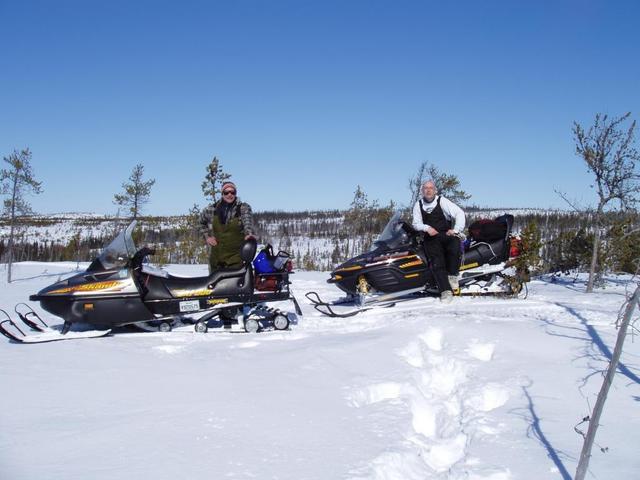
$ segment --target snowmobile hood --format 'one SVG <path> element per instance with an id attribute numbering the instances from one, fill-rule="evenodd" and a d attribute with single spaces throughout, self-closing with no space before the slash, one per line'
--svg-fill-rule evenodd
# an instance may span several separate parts
<path id="1" fill-rule="evenodd" d="M 349 275 L 356 275 L 367 272 L 369 268 L 382 266 L 388 264 L 404 259 L 411 260 L 417 256 L 407 248 L 401 248 L 392 250 L 378 249 L 357 256 L 338 266 L 335 270 L 330 273 L 331 277 L 326 281 L 329 283 L 334 283 Z"/>
<path id="2" fill-rule="evenodd" d="M 42 289 L 35 295 L 30 296 L 30 301 L 37 301 L 47 298 L 65 296 L 102 296 L 107 294 L 111 295 L 121 293 L 133 293 L 137 292 L 135 285 L 127 269 L 116 270 L 103 272 L 98 274 L 88 271 L 77 274 L 69 278 L 55 283 Z"/>

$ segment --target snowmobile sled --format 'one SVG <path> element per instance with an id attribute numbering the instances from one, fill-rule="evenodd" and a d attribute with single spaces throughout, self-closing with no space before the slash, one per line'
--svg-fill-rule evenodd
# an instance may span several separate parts
<path id="1" fill-rule="evenodd" d="M 331 302 L 324 302 L 316 292 L 308 292 L 306 296 L 317 310 L 326 315 L 334 317 L 347 317 L 375 307 L 389 307 L 400 301 L 431 295 L 439 295 L 435 279 L 425 255 L 422 243 L 423 235 L 401 218 L 401 212 L 397 210 L 389 221 L 371 250 L 348 260 L 332 271 L 327 282 L 335 285 L 347 294 L 344 298 Z M 498 228 L 499 234 L 490 240 L 480 238 L 461 243 L 464 249 L 461 261 L 459 280 L 460 292 L 454 292 L 463 295 L 477 295 L 492 294 L 517 295 L 523 287 L 523 278 L 519 275 L 509 275 L 504 271 L 513 266 L 513 259 L 520 254 L 517 240 L 511 233 L 514 216 L 505 214 L 488 223 Z M 347 310 L 335 308 L 339 305 L 350 306 Z"/>
<path id="2" fill-rule="evenodd" d="M 27 304 L 18 304 L 15 310 L 23 324 L 22 328 L 4 311 L 0 309 L 0 333 L 13 340 L 24 343 L 34 343 L 75 338 L 87 338 L 107 335 L 113 328 L 133 324 L 145 330 L 170 331 L 176 323 L 192 323 L 196 332 L 206 332 L 212 323 L 228 326 L 234 322 L 247 332 L 255 332 L 266 326 L 282 330 L 289 328 L 289 313 L 268 307 L 266 303 L 287 300 L 293 302 L 297 316 L 303 314 L 290 288 L 291 261 L 281 261 L 278 269 L 271 266 L 267 273 L 256 273 L 252 264 L 257 248 L 256 240 L 250 240 L 243 243 L 241 250 L 243 265 L 239 268 L 214 271 L 209 276 L 195 277 L 176 277 L 162 269 L 150 266 L 143 261 L 155 251 L 149 247 L 136 248 L 131 235 L 137 222 L 133 221 L 93 261 L 85 271 L 55 283 L 30 296 L 30 301 L 38 301 L 44 310 L 63 319 L 64 324 L 53 329 Z M 91 327 L 95 330 L 71 331 L 73 324 Z M 273 260 L 264 251 L 257 255 L 265 261 Z M 25 326 L 38 333 L 25 334 Z"/>

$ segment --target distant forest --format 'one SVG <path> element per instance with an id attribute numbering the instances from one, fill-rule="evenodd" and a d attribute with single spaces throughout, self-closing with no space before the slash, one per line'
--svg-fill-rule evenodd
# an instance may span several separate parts
<path id="1" fill-rule="evenodd" d="M 292 255 L 296 269 L 315 270 L 329 270 L 350 257 L 369 249 L 391 215 L 391 208 L 369 208 L 365 210 L 345 210 L 286 212 L 277 211 L 255 212 L 254 219 L 258 232 L 258 243 L 273 245 L 274 250 L 284 250 Z M 38 216 L 20 218 L 14 253 L 14 261 L 65 261 L 84 262 L 92 260 L 103 246 L 111 240 L 128 221 L 109 217 L 70 217 Z M 511 211 L 515 218 L 513 232 L 517 234 L 528 228 L 533 230 L 540 240 L 540 263 L 534 267 L 537 274 L 587 269 L 593 240 L 593 214 L 589 212 L 523 210 Z M 159 264 L 176 263 L 207 263 L 207 252 L 204 243 L 197 233 L 197 220 L 199 212 L 195 211 L 189 215 L 170 217 L 140 217 L 135 235 L 136 244 L 154 244 L 158 252 L 152 261 Z M 640 222 L 637 212 L 627 213 L 610 213 L 609 226 L 602 232 L 604 240 L 600 254 L 606 269 L 623 272 L 636 272 L 640 255 L 640 234 L 637 229 Z M 470 209 L 466 211 L 467 225 L 477 219 L 498 216 L 501 210 Z M 4 262 L 7 248 L 7 221 L 3 218 L 0 222 L 0 261 Z M 408 210 L 404 216 L 409 220 Z"/>

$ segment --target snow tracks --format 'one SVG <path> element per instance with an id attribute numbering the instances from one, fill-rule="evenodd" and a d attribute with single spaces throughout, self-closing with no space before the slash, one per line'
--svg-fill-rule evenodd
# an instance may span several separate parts
<path id="1" fill-rule="evenodd" d="M 408 380 L 403 382 L 386 382 L 370 385 L 351 392 L 347 398 L 354 407 L 362 410 L 394 406 L 403 408 L 409 421 L 399 427 L 405 431 L 403 438 L 365 466 L 351 472 L 349 478 L 356 479 L 406 480 L 421 479 L 509 480 L 511 476 L 508 470 L 492 467 L 469 455 L 469 446 L 474 440 L 496 434 L 500 429 L 493 426 L 487 413 L 504 405 L 510 397 L 509 387 L 491 382 L 483 382 L 474 373 L 478 366 L 491 361 L 494 353 L 494 345 L 473 340 L 466 347 L 456 349 L 448 347 L 442 330 L 433 326 L 397 353 L 406 363 Z"/>

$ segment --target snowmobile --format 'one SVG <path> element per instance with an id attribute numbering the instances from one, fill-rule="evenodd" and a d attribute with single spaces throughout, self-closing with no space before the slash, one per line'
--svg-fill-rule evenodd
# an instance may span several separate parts
<path id="1" fill-rule="evenodd" d="M 171 331 L 175 324 L 192 323 L 196 332 L 206 332 L 211 324 L 216 323 L 228 326 L 235 322 L 247 332 L 255 332 L 266 326 L 281 330 L 287 329 L 290 323 L 289 314 L 268 306 L 267 303 L 288 300 L 293 302 L 297 316 L 303 314 L 289 286 L 289 275 L 293 273 L 291 261 L 281 251 L 279 268 L 260 269 L 262 273 L 254 272 L 254 256 L 268 262 L 274 261 L 264 249 L 256 256 L 257 244 L 255 240 L 244 241 L 241 249 L 242 267 L 235 269 L 218 270 L 205 277 L 179 277 L 145 263 L 146 258 L 156 252 L 150 247 L 136 248 L 131 235 L 136 224 L 134 220 L 96 257 L 85 271 L 55 283 L 30 296 L 30 301 L 38 301 L 44 310 L 63 319 L 63 325 L 51 328 L 28 304 L 18 304 L 15 309 L 24 326 L 13 320 L 4 310 L 0 310 L 5 318 L 0 320 L 0 333 L 13 340 L 24 343 L 35 343 L 76 338 L 88 338 L 108 335 L 114 327 L 133 324 L 145 330 Z M 76 331 L 70 329 L 74 324 L 80 326 L 89 325 L 93 330 Z M 25 326 L 38 333 L 27 334 Z"/>
<path id="2" fill-rule="evenodd" d="M 319 312 L 332 317 L 348 317 L 372 308 L 393 306 L 400 301 L 439 294 L 435 278 L 431 270 L 422 245 L 423 233 L 417 231 L 407 222 L 402 220 L 401 211 L 396 211 L 374 244 L 371 250 L 348 260 L 332 271 L 327 282 L 335 285 L 345 292 L 346 296 L 332 302 L 323 301 L 317 292 L 309 292 L 305 295 Z M 487 241 L 479 238 L 461 242 L 463 251 L 459 276 L 459 295 L 481 295 L 492 294 L 517 295 L 523 289 L 524 275 L 509 275 L 504 271 L 514 266 L 514 260 L 520 253 L 518 239 L 511 234 L 514 219 L 512 215 L 505 214 L 490 222 L 499 226 L 500 236 Z M 335 307 L 339 305 L 351 307 L 346 310 Z"/>

